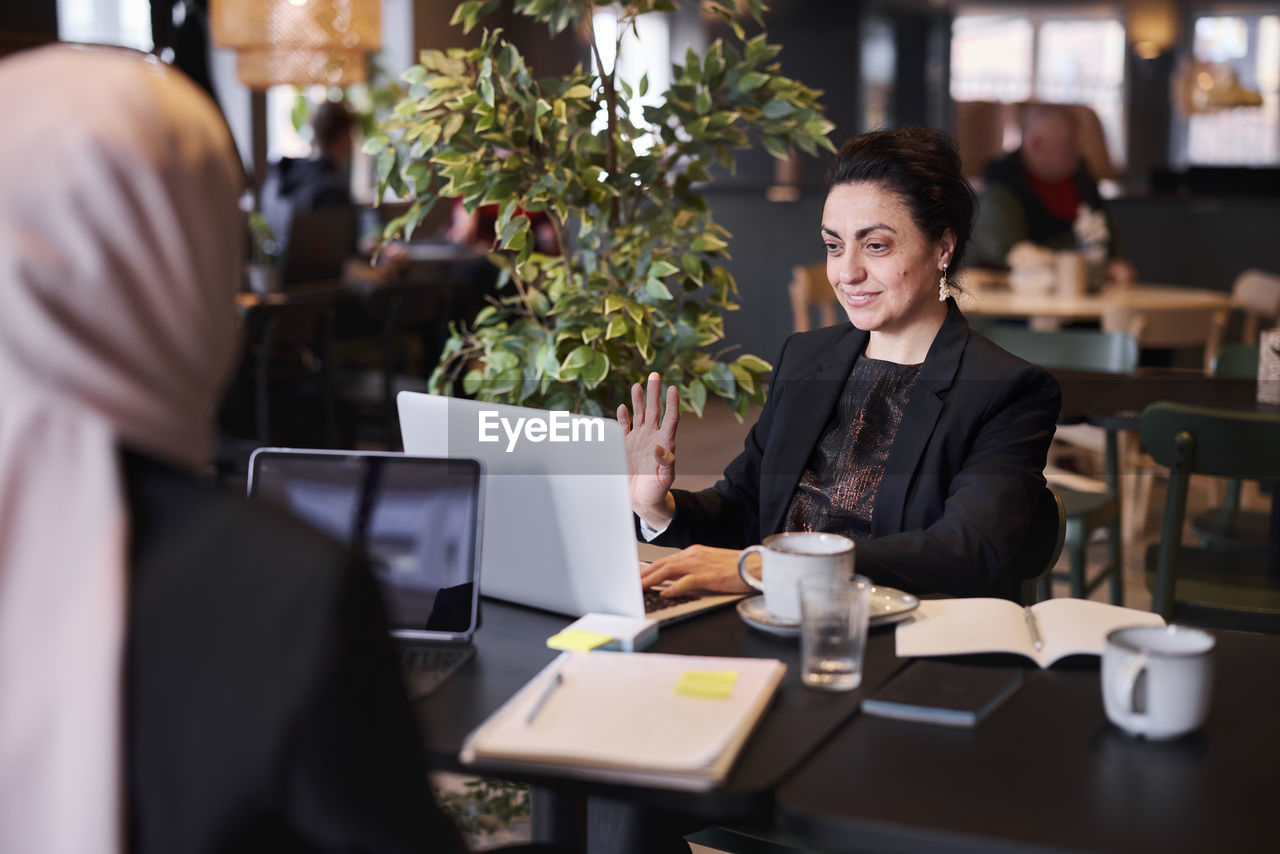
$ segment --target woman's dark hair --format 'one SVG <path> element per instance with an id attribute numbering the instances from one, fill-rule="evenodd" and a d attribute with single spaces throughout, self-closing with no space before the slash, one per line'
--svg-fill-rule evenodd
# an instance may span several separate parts
<path id="1" fill-rule="evenodd" d="M 952 269 L 960 269 L 971 233 L 976 203 L 974 191 L 961 174 L 961 161 L 955 141 L 945 133 L 931 128 L 911 127 L 895 130 L 875 131 L 855 136 L 844 143 L 828 170 L 827 190 L 843 184 L 866 182 L 884 185 L 898 195 L 910 212 L 915 225 L 932 241 L 940 239 L 949 228 L 957 239 L 950 263 Z"/>

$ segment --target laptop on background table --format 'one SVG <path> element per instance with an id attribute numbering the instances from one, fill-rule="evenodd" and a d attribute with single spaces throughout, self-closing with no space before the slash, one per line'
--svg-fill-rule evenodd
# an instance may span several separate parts
<path id="1" fill-rule="evenodd" d="M 578 618 L 592 612 L 653 619 L 663 624 L 737 601 L 741 594 L 689 596 L 674 604 L 642 589 L 621 426 L 613 420 L 403 391 L 396 397 L 405 452 L 433 456 L 458 456 L 482 460 L 486 479 L 481 591 L 485 595 Z"/>
<path id="2" fill-rule="evenodd" d="M 482 465 L 474 459 L 430 459 L 393 453 L 274 448 L 259 448 L 250 458 L 248 489 L 250 498 L 272 502 L 306 523 L 365 555 L 380 590 L 395 644 L 400 651 L 404 681 L 411 699 L 427 695 L 475 653 L 470 640 L 479 625 L 479 569 L 483 508 Z"/>

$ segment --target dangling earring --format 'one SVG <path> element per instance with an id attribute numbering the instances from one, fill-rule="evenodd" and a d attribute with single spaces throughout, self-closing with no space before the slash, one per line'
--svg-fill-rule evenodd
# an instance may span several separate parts
<path id="1" fill-rule="evenodd" d="M 939 282 L 939 301 L 945 302 L 951 294 L 951 288 L 947 279 L 947 265 L 943 264 L 942 273 Z"/>

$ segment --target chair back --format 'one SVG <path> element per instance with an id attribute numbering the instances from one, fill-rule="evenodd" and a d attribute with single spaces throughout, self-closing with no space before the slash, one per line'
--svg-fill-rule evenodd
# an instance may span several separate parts
<path id="1" fill-rule="evenodd" d="M 1090 330 L 1064 330 L 1052 332 L 1042 332 L 1019 327 L 997 325 L 984 328 L 981 333 L 1002 348 L 1027 361 L 1046 367 L 1093 371 L 1118 374 L 1132 374 L 1138 365 L 1139 349 L 1136 340 L 1126 332 L 1101 332 Z"/>
<path id="2" fill-rule="evenodd" d="M 813 328 L 810 313 L 810 307 L 817 307 L 820 327 L 835 325 L 838 319 L 838 304 L 835 294 L 826 277 L 826 266 L 825 262 L 810 265 L 793 267 L 792 278 L 788 288 L 792 306 L 794 331 L 803 332 Z"/>
<path id="3" fill-rule="evenodd" d="M 954 104 L 954 120 L 955 136 L 961 156 L 964 175 L 970 178 L 981 178 L 987 164 L 1019 146 L 1021 142 L 1020 113 L 1032 102 L 1006 103 L 986 101 L 959 101 Z M 1096 112 L 1090 106 L 1079 104 L 1064 104 L 1076 119 L 1078 144 L 1089 173 L 1096 180 L 1115 179 L 1118 174 L 1110 156 L 1104 129 Z"/>
<path id="4" fill-rule="evenodd" d="M 1242 331 L 1242 337 L 1245 344 L 1256 344 L 1258 340 L 1259 321 L 1261 317 L 1280 319 L 1280 275 L 1254 269 L 1250 269 L 1241 273 L 1235 280 L 1231 298 L 1231 305 L 1244 313 L 1244 323 Z"/>
<path id="5" fill-rule="evenodd" d="M 1223 345 L 1213 363 L 1212 374 L 1213 378 L 1246 380 L 1257 379 L 1259 362 L 1259 346 L 1235 343 Z"/>
<path id="6" fill-rule="evenodd" d="M 1142 414 L 1141 437 L 1144 448 L 1159 463 L 1170 468 L 1170 479 L 1153 593 L 1153 610 L 1169 619 L 1173 616 L 1175 585 L 1182 549 L 1181 538 L 1185 518 L 1189 481 L 1193 473 L 1232 478 L 1280 481 L 1280 416 L 1266 414 L 1223 410 L 1172 403 L 1155 403 Z"/>
<path id="7" fill-rule="evenodd" d="M 274 435 L 273 421 L 285 402 L 273 399 L 273 384 L 292 384 L 314 375 L 319 381 L 323 441 L 331 448 L 335 440 L 334 403 L 328 374 L 330 337 L 333 319 L 338 303 L 330 300 L 317 299 L 279 304 L 261 303 L 247 308 L 241 316 L 241 334 L 244 350 L 244 367 L 249 373 L 253 390 L 253 435 L 263 445 L 278 440 L 302 445 L 300 440 Z"/>
<path id="8" fill-rule="evenodd" d="M 1158 309 L 1113 303 L 1104 307 L 1101 324 L 1104 331 L 1129 333 L 1137 342 L 1139 347 L 1169 349 L 1192 348 L 1203 349 L 1205 374 L 1211 373 L 1211 367 L 1220 347 L 1228 316 L 1227 309 L 1208 311 L 1201 308 L 1187 309 Z"/>
<path id="9" fill-rule="evenodd" d="M 1011 567 L 1016 580 L 1013 599 L 1021 604 L 1030 604 L 1036 600 L 1035 593 L 1037 580 L 1046 573 L 1050 572 L 1058 560 L 1064 545 L 1066 522 L 1064 506 L 1060 498 L 1051 487 L 1046 486 L 1038 499 L 1029 528 L 1011 562 Z"/>

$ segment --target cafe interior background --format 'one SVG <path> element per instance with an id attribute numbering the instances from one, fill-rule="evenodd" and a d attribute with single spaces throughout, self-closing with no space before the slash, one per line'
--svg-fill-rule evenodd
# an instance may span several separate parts
<path id="1" fill-rule="evenodd" d="M 995 131 L 964 116 L 965 102 L 1037 100 L 1088 104 L 1101 120 L 1111 172 L 1101 183 L 1119 240 L 1143 281 L 1228 291 L 1241 270 L 1280 268 L 1273 240 L 1280 222 L 1280 3 L 1137 1 L 1119 4 L 1048 2 L 845 2 L 841 0 L 772 0 L 765 21 L 770 41 L 781 46 L 782 72 L 820 90 L 836 143 L 862 130 L 922 123 L 959 133 L 968 169 L 977 178 Z M 725 317 L 725 343 L 763 354 L 774 354 L 793 326 L 787 287 L 794 266 L 822 260 L 815 229 L 823 201 L 823 160 L 798 153 L 792 162 L 778 162 L 761 148 L 740 153 L 735 174 L 721 175 L 704 191 L 717 221 L 733 232 L 728 265 L 740 285 L 742 309 Z M 120 44 L 152 50 L 152 4 L 145 0 L 43 0 L 8 4 L 0 12 L 0 52 L 56 39 Z M 237 80 L 235 51 L 211 45 L 207 62 L 212 85 L 250 173 L 260 175 L 267 160 L 307 154 L 308 144 L 293 126 L 296 89 L 277 85 L 258 96 Z M 479 28 L 468 35 L 449 23 L 455 0 L 382 0 L 381 51 L 371 56 L 374 82 L 410 67 L 419 50 L 478 44 Z M 720 34 L 721 23 L 687 3 L 678 14 L 646 17 L 638 45 L 628 46 L 633 76 L 650 71 L 652 92 L 661 92 L 660 71 L 690 48 L 699 52 Z M 551 40 L 543 26 L 511 13 L 495 17 L 538 75 L 564 73 L 586 58 L 586 47 L 569 32 Z M 1228 67 L 1236 80 L 1193 100 L 1188 91 Z M 353 181 L 356 197 L 371 201 L 371 169 L 357 164 Z M 199 20 L 205 2 L 174 3 L 180 23 L 186 7 Z M 1016 133 L 1002 127 L 1002 146 L 1016 147 Z M 325 86 L 304 90 L 312 101 L 325 97 Z"/>
<path id="2" fill-rule="evenodd" d="M 1103 132 L 1100 182 L 1117 237 L 1141 281 L 1229 292 L 1238 274 L 1252 267 L 1280 274 L 1276 237 L 1280 232 L 1280 2 L 1137 0 L 1121 3 L 870 0 L 771 0 L 765 19 L 770 43 L 781 45 L 781 72 L 821 91 L 833 143 L 873 128 L 929 124 L 957 135 L 971 179 L 979 179 L 985 162 L 1017 146 L 1016 124 L 989 102 L 1016 103 L 1034 99 L 1091 106 Z M 823 207 L 825 158 L 798 154 L 781 162 L 760 148 L 739 153 L 735 172 L 719 174 L 703 191 L 718 222 L 732 232 L 727 265 L 739 284 L 741 309 L 725 316 L 725 345 L 768 357 L 777 352 L 794 323 L 788 286 L 795 267 L 823 260 L 816 227 Z M 0 5 L 0 56 L 50 41 L 118 44 L 157 53 L 183 67 L 192 62 L 190 34 L 196 24 L 196 56 L 208 41 L 205 1 L 31 0 Z M 323 85 L 252 90 L 239 80 L 234 49 L 207 46 L 208 77 L 252 180 L 260 184 L 268 163 L 282 156 L 306 157 L 310 146 L 297 118 L 300 97 L 314 104 L 331 94 Z M 400 75 L 422 50 L 478 45 L 480 29 L 467 34 L 449 23 L 457 0 L 381 0 L 381 49 L 369 58 L 371 84 Z M 653 93 L 666 89 L 663 73 L 689 49 L 699 53 L 728 29 L 691 3 L 675 14 L 646 16 L 619 72 L 634 83 L 647 71 Z M 512 13 L 508 2 L 488 25 L 501 26 L 538 75 L 564 74 L 588 59 L 586 45 L 570 31 L 552 39 L 544 26 Z M 354 199 L 373 202 L 373 166 L 358 154 L 352 177 Z M 738 445 L 719 433 L 703 439 L 691 434 L 684 453 L 722 455 Z M 1125 604 L 1146 608 L 1150 600 L 1139 581 L 1130 581 Z M 449 211 L 443 204 L 422 227 L 423 234 L 443 231 Z M 153 16 L 172 7 L 178 11 L 162 36 L 153 37 Z M 610 11 L 601 7 L 596 26 L 611 26 Z M 720 470 L 709 461 L 698 471 Z"/>

